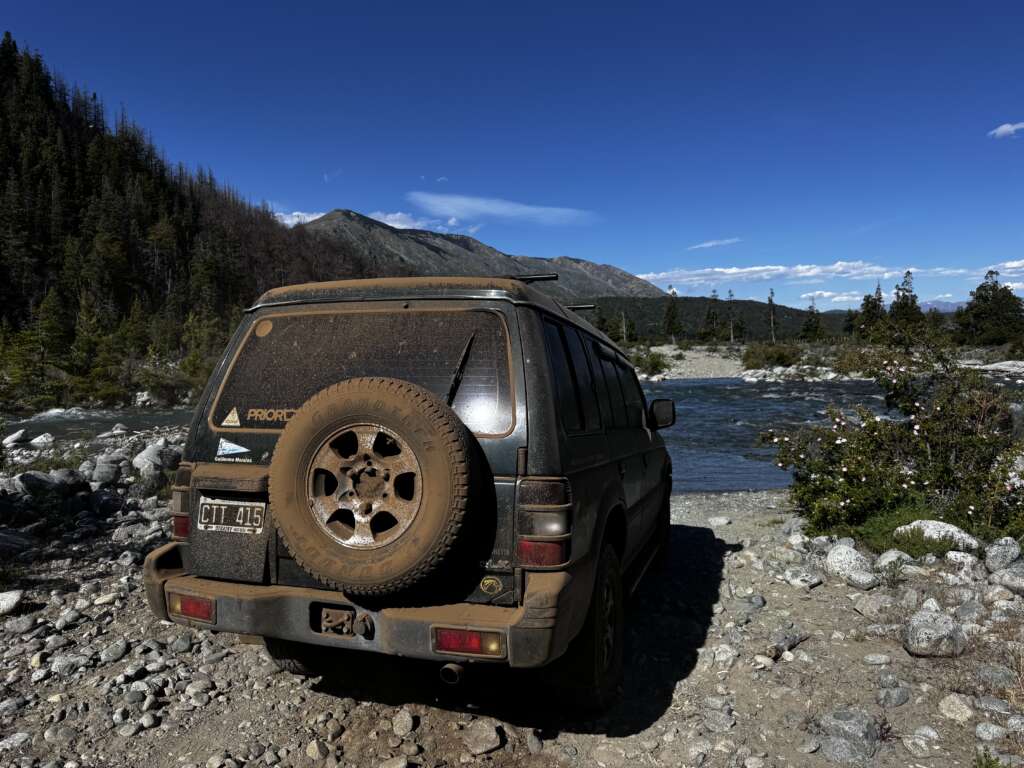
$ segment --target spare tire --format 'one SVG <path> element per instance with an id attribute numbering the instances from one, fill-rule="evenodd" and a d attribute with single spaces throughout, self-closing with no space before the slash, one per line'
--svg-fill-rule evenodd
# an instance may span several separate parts
<path id="1" fill-rule="evenodd" d="M 352 594 L 379 595 L 406 589 L 432 572 L 453 547 L 467 508 L 470 473 L 469 433 L 455 414 L 438 396 L 415 384 L 392 378 L 354 378 L 332 386 L 311 397 L 292 417 L 278 440 L 270 466 L 269 493 L 272 519 L 289 551 L 301 567 L 323 584 Z"/>

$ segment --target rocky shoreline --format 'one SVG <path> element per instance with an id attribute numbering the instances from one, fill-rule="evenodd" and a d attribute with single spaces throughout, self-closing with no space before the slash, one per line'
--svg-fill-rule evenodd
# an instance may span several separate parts
<path id="1" fill-rule="evenodd" d="M 104 435 L 84 445 L 47 448 L 74 457 L 78 466 L 0 478 L 0 767 L 112 766 L 166 768 L 252 766 L 573 766 L 711 766 L 759 768 L 793 765 L 964 766 L 981 747 L 1009 765 L 1024 766 L 1024 560 L 1014 541 L 914 560 L 895 550 L 874 558 L 847 541 L 803 536 L 785 491 L 681 495 L 672 499 L 671 565 L 647 576 L 629 606 L 626 684 L 622 701 L 597 721 L 579 718 L 545 693 L 543 673 L 471 668 L 462 687 L 447 688 L 438 681 L 436 665 L 389 658 L 337 656 L 337 675 L 306 681 L 276 670 L 260 645 L 154 620 L 145 605 L 139 565 L 144 554 L 168 539 L 170 513 L 159 489 L 180 455 L 181 429 Z"/>

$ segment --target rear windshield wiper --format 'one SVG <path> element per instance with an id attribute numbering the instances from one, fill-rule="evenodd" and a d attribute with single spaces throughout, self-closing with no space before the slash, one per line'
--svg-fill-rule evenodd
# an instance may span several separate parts
<path id="1" fill-rule="evenodd" d="M 475 338 L 476 332 L 474 331 L 469 337 L 463 349 L 457 366 L 454 372 L 451 380 L 447 397 L 447 405 L 451 407 L 461 383 L 468 360 L 471 347 Z"/>

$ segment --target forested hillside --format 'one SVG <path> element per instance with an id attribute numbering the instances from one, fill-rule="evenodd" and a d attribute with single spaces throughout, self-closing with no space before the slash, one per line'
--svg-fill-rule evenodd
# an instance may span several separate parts
<path id="1" fill-rule="evenodd" d="M 267 288 L 294 280 L 362 276 L 361 263 L 313 232 L 283 228 L 268 209 L 250 205 L 204 170 L 196 173 L 168 163 L 140 127 L 121 117 L 111 126 L 99 97 L 70 87 L 48 70 L 40 55 L 19 48 L 8 32 L 0 45 L 0 404 L 19 401 L 39 404 L 122 400 L 130 389 L 147 386 L 181 388 L 201 379 L 211 358 L 218 354 L 242 307 Z M 185 360 L 181 374 L 160 362 Z"/>

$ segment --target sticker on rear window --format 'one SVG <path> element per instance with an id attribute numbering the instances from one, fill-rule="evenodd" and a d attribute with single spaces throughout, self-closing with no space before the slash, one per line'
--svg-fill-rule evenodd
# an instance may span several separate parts
<path id="1" fill-rule="evenodd" d="M 249 449 L 225 439 L 221 438 L 218 444 L 215 461 L 225 462 L 248 463 L 252 462 L 251 456 L 244 455 L 250 453 Z"/>
<path id="2" fill-rule="evenodd" d="M 233 407 L 221 423 L 221 426 L 226 427 L 240 427 L 240 422 L 237 408 Z"/>

